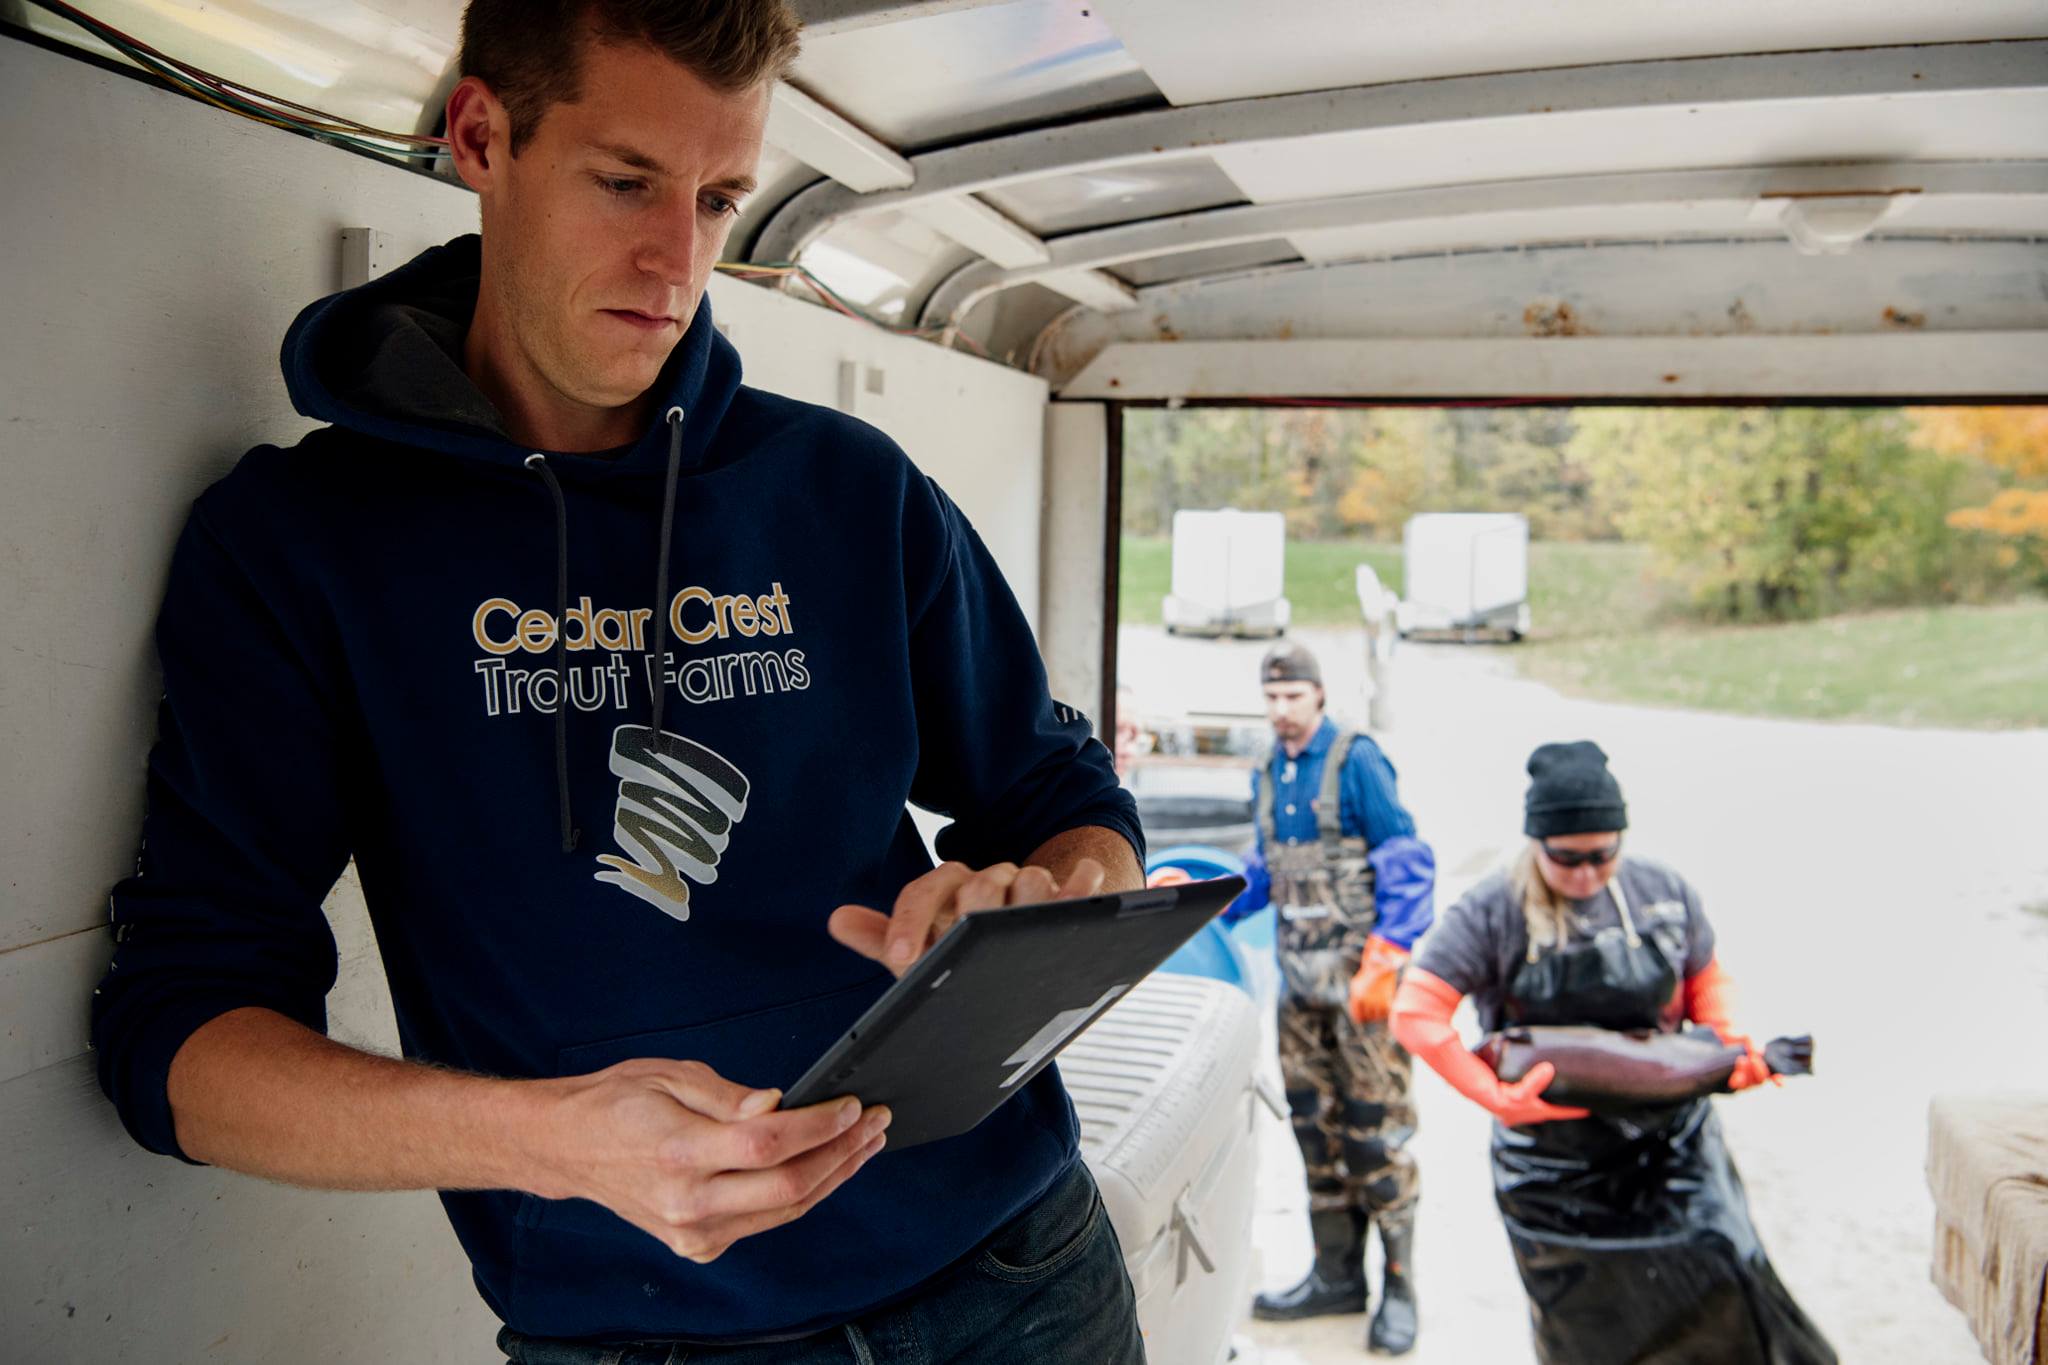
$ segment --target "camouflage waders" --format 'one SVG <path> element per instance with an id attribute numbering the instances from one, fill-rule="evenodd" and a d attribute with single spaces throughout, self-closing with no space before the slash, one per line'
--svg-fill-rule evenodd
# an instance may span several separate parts
<path id="1" fill-rule="evenodd" d="M 1344 1210 L 1379 1220 L 1384 1236 L 1402 1237 L 1411 1230 L 1420 1181 L 1415 1161 L 1404 1149 L 1417 1124 L 1411 1097 L 1412 1060 L 1384 1022 L 1357 1025 L 1347 1012 L 1348 987 L 1377 918 L 1374 875 L 1364 838 L 1343 835 L 1340 822 L 1340 778 L 1356 732 L 1342 729 L 1327 754 L 1315 807 L 1319 838 L 1313 843 L 1284 844 L 1276 836 L 1273 781 L 1261 782 L 1257 813 L 1278 921 L 1275 935 L 1282 980 L 1278 1020 L 1278 1054 L 1294 1130 L 1305 1164 L 1311 1214 Z"/>

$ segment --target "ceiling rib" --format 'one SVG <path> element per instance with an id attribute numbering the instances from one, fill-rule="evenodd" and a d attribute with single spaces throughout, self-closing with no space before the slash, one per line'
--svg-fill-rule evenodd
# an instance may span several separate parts
<path id="1" fill-rule="evenodd" d="M 1699 108 L 1769 101 L 1861 96 L 1904 97 L 1973 91 L 2040 89 L 2048 68 L 2048 42 L 2029 40 L 1639 62 L 1408 82 L 1136 112 L 975 141 L 910 157 L 915 184 L 867 195 L 830 182 L 807 187 L 768 214 L 748 251 L 748 259 L 793 259 L 810 242 L 845 218 L 1048 176 L 1214 152 L 1221 148 L 1402 127 L 1641 108 Z"/>
<path id="2" fill-rule="evenodd" d="M 1268 239 L 1308 230 L 1382 225 L 1422 219 L 1480 218 L 1506 213 L 1716 200 L 1750 202 L 1767 198 L 1864 193 L 1970 194 L 2048 197 L 2048 161 L 1841 164 L 1575 176 L 1451 186 L 1221 208 L 1070 234 L 1048 243 L 1049 258 L 1042 263 L 1009 268 L 982 262 L 969 264 L 939 284 L 920 311 L 923 326 L 958 325 L 976 305 L 1000 291 L 1047 281 L 1049 276 L 1190 251 Z M 1445 240 L 1446 249 L 1467 243 Z"/>
<path id="3" fill-rule="evenodd" d="M 1035 283 L 1108 313 L 1134 307 L 1137 299 L 1130 289 L 1115 278 L 1090 269 L 1041 270 L 1052 259 L 1047 243 L 976 197 L 969 195 L 922 201 L 905 209 L 907 215 L 989 260 L 996 269 L 1032 270 Z"/>
<path id="4" fill-rule="evenodd" d="M 787 82 L 779 82 L 774 89 L 766 131 L 766 140 L 850 189 L 864 193 L 912 186 L 915 178 L 911 164 L 897 152 L 856 125 Z"/>
<path id="5" fill-rule="evenodd" d="M 1073 301 L 1106 313 L 1120 312 L 1135 308 L 1139 304 L 1136 292 L 1123 282 L 1100 271 L 1086 270 L 1054 270 L 1041 273 L 1034 282 L 1063 295 Z"/>
<path id="6" fill-rule="evenodd" d="M 924 200 L 905 207 L 907 215 L 983 256 L 1001 268 L 1025 269 L 1045 264 L 1051 257 L 1045 241 L 972 195 Z"/>
<path id="7" fill-rule="evenodd" d="M 2038 395 L 2048 368 L 2048 330 L 1965 333 L 1703 337 L 1699 336 L 1115 342 L 1103 350 L 1056 393 L 1060 399 L 1233 399 L 1287 396 L 1358 399 L 1512 397 L 1578 401 L 1590 398 L 1939 396 Z"/>

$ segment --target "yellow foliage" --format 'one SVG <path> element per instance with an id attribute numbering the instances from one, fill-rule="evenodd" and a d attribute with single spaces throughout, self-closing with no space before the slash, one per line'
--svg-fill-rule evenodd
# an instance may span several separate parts
<path id="1" fill-rule="evenodd" d="M 2023 479 L 2048 478 L 2048 407 L 2005 406 L 2001 407 L 1943 407 L 1908 409 L 1918 443 L 1943 455 L 1973 458 L 2009 471 Z"/>
<path id="2" fill-rule="evenodd" d="M 2048 540 L 2048 490 L 2009 488 L 1996 493 L 1985 507 L 1959 509 L 1949 514 L 1947 523 L 1960 529 L 1984 531 L 2007 537 L 2037 536 Z"/>
<path id="3" fill-rule="evenodd" d="M 2004 471 L 2022 481 L 2048 480 L 2048 407 L 1939 407 L 1907 410 L 1917 440 L 1923 446 L 1950 457 L 1974 459 Z M 2037 537 L 2048 541 L 2048 490 L 2010 487 L 1998 491 L 1985 506 L 1958 509 L 1947 516 L 1949 526 L 2010 538 Z"/>
<path id="4" fill-rule="evenodd" d="M 1381 505 L 1387 482 L 1385 475 L 1378 469 L 1367 467 L 1359 470 L 1349 486 L 1340 497 L 1337 506 L 1339 518 L 1350 528 L 1376 528 L 1384 518 L 1384 510 Z"/>

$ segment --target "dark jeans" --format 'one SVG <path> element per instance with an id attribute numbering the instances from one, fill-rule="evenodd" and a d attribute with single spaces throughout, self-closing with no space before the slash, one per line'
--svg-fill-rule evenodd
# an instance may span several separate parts
<path id="1" fill-rule="evenodd" d="M 505 1328 L 497 1341 L 512 1365 L 842 1365 L 1043 1365 L 1048 1362 L 1094 1365 L 1145 1365 L 1134 1295 L 1118 1242 L 1091 1175 L 1078 1159 L 1040 1200 L 1001 1229 L 982 1249 L 948 1270 L 914 1299 L 805 1338 L 772 1344 L 714 1346 L 662 1341 L 598 1344 L 531 1338 Z"/>

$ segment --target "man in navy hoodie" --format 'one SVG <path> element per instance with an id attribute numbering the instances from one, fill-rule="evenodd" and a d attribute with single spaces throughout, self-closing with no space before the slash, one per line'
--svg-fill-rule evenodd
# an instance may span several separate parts
<path id="1" fill-rule="evenodd" d="M 741 387 L 739 356 L 714 330 L 703 288 L 756 166 L 771 86 L 795 54 L 795 26 L 781 4 L 630 0 L 549 6 L 477 0 L 464 20 L 464 78 L 447 105 L 456 168 L 479 196 L 483 230 L 303 312 L 284 341 L 284 372 L 297 409 L 325 424 L 291 449 L 258 448 L 198 500 L 177 550 L 158 627 L 164 694 L 140 867 L 112 896 L 117 952 L 93 1004 L 100 1077 L 132 1134 L 149 1149 L 311 1187 L 438 1190 L 516 1361 L 697 1359 L 1128 1362 L 1142 1359 L 1128 1277 L 1078 1148 L 1074 1113 L 1052 1068 L 967 1135 L 891 1154 L 884 1111 L 850 1101 L 778 1112 L 776 1095 L 963 912 L 1141 884 L 1136 814 L 1084 720 L 1051 700 L 1028 624 L 960 511 L 881 434 L 845 416 Z M 322 1036 L 337 952 L 319 905 L 353 856 L 394 997 L 405 1060 L 367 1055 Z M 952 815 L 934 870 L 904 803 Z"/>

